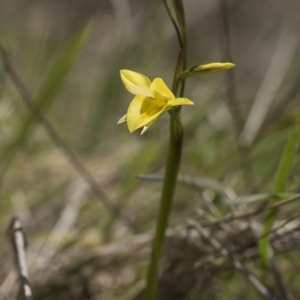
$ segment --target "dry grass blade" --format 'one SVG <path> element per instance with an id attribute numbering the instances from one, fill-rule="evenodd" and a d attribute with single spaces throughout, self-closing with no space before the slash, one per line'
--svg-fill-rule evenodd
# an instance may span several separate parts
<path id="1" fill-rule="evenodd" d="M 214 221 L 210 222 L 204 221 L 206 222 L 201 222 L 202 227 L 203 226 L 210 226 L 217 225 L 221 223 L 234 221 L 234 220 L 246 218 L 251 216 L 256 215 L 267 212 L 267 211 L 275 208 L 275 209 L 280 207 L 291 203 L 295 201 L 300 200 L 300 196 L 296 196 L 289 199 L 283 200 L 274 204 L 263 209 L 260 208 L 248 211 L 238 214 L 229 214 Z"/>
<path id="2" fill-rule="evenodd" d="M 253 143 L 266 117 L 266 115 L 272 103 L 277 92 L 281 85 L 291 63 L 299 43 L 299 38 L 297 34 L 292 33 L 286 28 L 282 33 L 279 39 L 274 53 L 262 84 L 258 92 L 248 116 L 243 130 L 240 136 L 240 143 L 246 146 L 249 146 Z"/>
<path id="3" fill-rule="evenodd" d="M 14 217 L 11 221 L 9 232 L 10 233 L 14 251 L 16 261 L 22 286 L 24 298 L 27 300 L 32 300 L 32 293 L 29 281 L 29 278 L 27 268 L 25 249 L 26 245 L 24 233 L 20 222 L 18 218 L 19 217 Z"/>
<path id="4" fill-rule="evenodd" d="M 242 111 L 241 113 L 240 104 L 237 95 L 236 89 L 235 76 L 235 71 L 233 68 L 230 72 L 226 72 L 225 76 L 226 78 L 226 89 L 228 100 L 227 104 L 236 129 L 237 136 L 240 132 L 240 128 L 242 128 L 243 120 Z M 228 0 L 220 0 L 220 10 L 222 25 L 220 39 L 220 46 L 222 53 L 222 60 L 225 61 L 234 62 L 232 51 L 232 47 L 230 27 Z"/>
<path id="5" fill-rule="evenodd" d="M 47 275 L 46 272 L 52 259 L 55 255 L 59 249 L 67 233 L 77 220 L 80 210 L 86 201 L 86 194 L 88 189 L 84 183 L 85 182 L 77 182 L 75 181 L 70 187 L 68 191 L 68 201 L 65 206 L 61 213 L 59 218 L 56 223 L 49 237 L 45 244 L 41 250 L 37 260 L 38 269 L 43 271 L 43 275 Z"/>
<path id="6" fill-rule="evenodd" d="M 275 260 L 275 257 L 272 257 L 271 260 L 271 270 L 277 286 L 282 296 L 283 300 L 295 300 L 295 299 L 291 292 L 288 288 L 283 279 L 280 270 L 279 270 Z"/>
<path id="7" fill-rule="evenodd" d="M 206 230 L 201 227 L 198 223 L 191 219 L 188 220 L 188 225 L 197 230 L 198 233 L 210 244 L 217 250 L 221 252 L 222 255 L 228 258 L 228 259 L 237 270 L 240 271 L 249 282 L 265 299 L 274 300 L 276 299 L 263 283 L 260 282 L 249 270 L 245 268 L 239 260 L 235 257 L 223 246 L 221 244 L 216 238 L 211 236 Z"/>

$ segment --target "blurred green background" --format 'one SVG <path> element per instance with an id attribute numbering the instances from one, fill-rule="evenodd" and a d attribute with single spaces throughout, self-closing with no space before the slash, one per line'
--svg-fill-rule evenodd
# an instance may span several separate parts
<path id="1" fill-rule="evenodd" d="M 137 132 L 130 134 L 125 125 L 117 125 L 117 120 L 124 114 L 132 97 L 125 89 L 120 79 L 119 69 L 128 69 L 142 73 L 151 78 L 162 77 L 170 87 L 179 50 L 175 32 L 161 1 L 113 0 L 27 0 L 0 0 L 0 38 L 16 71 L 32 96 L 64 142 L 95 178 L 110 201 L 114 203 L 137 224 L 138 233 L 131 230 L 120 216 L 115 216 L 90 192 L 87 184 L 28 109 L 2 65 L 0 69 L 0 184 L 1 188 L 0 209 L 0 291 L 5 299 L 16 299 L 16 291 L 11 246 L 6 231 L 11 215 L 18 215 L 28 236 L 29 271 L 36 299 L 132 299 L 142 287 L 149 253 L 140 247 L 122 254 L 115 262 L 112 258 L 116 247 L 146 233 L 154 228 L 162 183 L 142 181 L 135 177 L 140 174 L 163 173 L 168 141 L 168 114 L 163 115 L 143 137 Z M 238 0 L 232 1 L 184 0 L 188 37 L 188 67 L 216 61 L 233 61 L 237 67 L 229 71 L 187 79 L 185 96 L 194 101 L 195 107 L 184 107 L 182 111 L 185 135 L 180 176 L 200 181 L 200 188 L 194 184 L 178 185 L 171 218 L 171 227 L 182 225 L 188 217 L 202 219 L 197 208 L 206 210 L 204 197 L 208 197 L 218 209 L 219 216 L 230 211 L 230 206 L 205 180 L 209 179 L 225 188 L 233 197 L 271 192 L 279 160 L 300 109 L 299 93 L 300 67 L 299 54 L 300 2 L 296 0 Z M 228 275 L 220 276 L 208 297 L 195 299 L 257 299 L 240 275 Z M 287 192 L 300 193 L 299 176 L 299 148 L 296 152 Z M 291 271 L 289 261 L 282 260 L 288 277 Z M 98 254 L 105 261 L 93 267 Z M 293 266 L 300 259 L 296 254 L 293 258 Z"/>

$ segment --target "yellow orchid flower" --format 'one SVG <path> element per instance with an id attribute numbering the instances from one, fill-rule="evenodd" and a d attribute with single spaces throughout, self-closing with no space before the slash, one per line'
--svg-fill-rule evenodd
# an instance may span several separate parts
<path id="1" fill-rule="evenodd" d="M 175 98 L 174 95 L 161 78 L 155 78 L 152 82 L 148 77 L 136 72 L 128 70 L 121 70 L 120 72 L 122 80 L 127 90 L 135 96 L 128 107 L 127 114 L 122 117 L 118 122 L 118 124 L 125 122 L 127 122 L 129 131 L 132 132 L 142 127 L 143 127 L 142 134 L 154 123 L 161 114 L 175 106 L 184 105 L 193 105 L 194 103 L 190 100 L 186 98 Z"/>

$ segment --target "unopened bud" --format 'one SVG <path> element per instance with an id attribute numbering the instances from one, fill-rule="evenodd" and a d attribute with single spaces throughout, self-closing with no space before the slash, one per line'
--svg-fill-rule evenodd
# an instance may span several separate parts
<path id="1" fill-rule="evenodd" d="M 185 70 L 181 75 L 181 77 L 182 79 L 187 77 L 196 75 L 201 74 L 208 74 L 221 71 L 227 70 L 232 68 L 236 65 L 235 64 L 228 62 L 223 63 L 217 62 L 213 62 L 215 63 L 211 63 L 203 65 L 195 66 L 188 70 Z"/>

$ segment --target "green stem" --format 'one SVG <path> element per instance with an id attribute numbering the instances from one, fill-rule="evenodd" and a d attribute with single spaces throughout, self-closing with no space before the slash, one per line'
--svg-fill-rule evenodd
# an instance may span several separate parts
<path id="1" fill-rule="evenodd" d="M 156 299 L 159 265 L 165 238 L 165 232 L 167 227 L 172 204 L 173 197 L 176 185 L 176 180 L 180 162 L 183 134 L 183 129 L 181 123 L 171 116 L 170 121 L 170 141 L 167 160 L 164 183 L 161 198 L 159 211 L 152 253 L 151 262 L 148 273 L 146 293 L 146 300 L 152 300 Z"/>
<path id="2" fill-rule="evenodd" d="M 145 300 L 155 300 L 156 298 L 158 281 L 159 265 L 165 238 L 165 232 L 167 228 L 173 200 L 173 197 L 176 185 L 176 181 L 180 163 L 182 145 L 183 135 L 183 129 L 179 111 L 177 108 L 170 110 L 170 139 L 164 180 L 162 193 L 160 203 L 160 205 L 152 251 L 151 261 L 148 272 Z M 180 74 L 183 65 L 177 62 L 172 90 L 175 96 L 177 94 L 180 78 L 175 74 Z M 181 51 L 178 61 L 181 61 L 182 54 L 186 51 Z"/>
<path id="3" fill-rule="evenodd" d="M 164 180 L 160 203 L 160 206 L 157 221 L 155 235 L 152 252 L 151 261 L 148 272 L 145 300 L 155 300 L 156 298 L 158 281 L 159 265 L 165 238 L 165 232 L 167 228 L 173 200 L 176 185 L 176 181 L 180 163 L 182 145 L 183 135 L 183 129 L 178 108 L 176 108 L 169 111 L 170 115 L 170 139 Z M 180 74 L 183 65 L 177 62 L 172 90 L 175 96 L 177 94 L 180 78 L 175 74 Z M 186 51 L 181 51 L 178 61 L 181 61 L 182 54 Z"/>
<path id="4" fill-rule="evenodd" d="M 177 176 L 180 164 L 183 135 L 183 129 L 180 117 L 180 111 L 178 107 L 169 111 L 170 115 L 170 139 L 165 173 L 159 211 L 157 219 L 156 229 L 154 238 L 150 265 L 148 270 L 147 283 L 144 300 L 155 300 L 156 298 L 158 286 L 159 266 L 165 239 L 165 233 L 168 225 L 176 184 Z M 180 76 L 186 65 L 186 45 L 187 47 L 185 31 L 183 36 L 178 27 L 167 0 L 163 0 L 170 18 L 174 25 L 177 34 L 181 49 L 176 66 L 174 76 L 172 90 L 173 94 L 176 96 L 178 91 L 180 80 Z M 181 87 L 180 96 L 183 96 L 184 90 L 184 79 L 181 83 Z M 183 14 L 183 7 L 181 7 L 181 11 Z M 184 20 L 184 16 L 182 16 L 182 20 Z"/>

